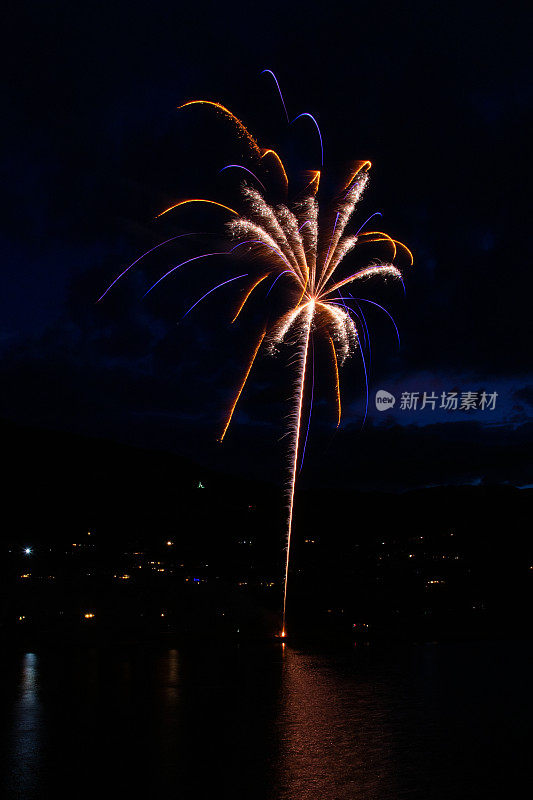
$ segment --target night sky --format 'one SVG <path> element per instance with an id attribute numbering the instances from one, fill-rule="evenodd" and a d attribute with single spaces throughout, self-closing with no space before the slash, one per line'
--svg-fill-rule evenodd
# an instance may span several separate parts
<path id="1" fill-rule="evenodd" d="M 365 384 L 357 355 L 342 368 L 343 423 L 336 431 L 334 398 L 327 363 L 317 366 L 317 399 L 302 482 L 394 490 L 445 484 L 509 483 L 520 487 L 533 483 L 528 458 L 532 436 L 530 226 L 532 109 L 531 34 L 533 20 L 511 3 L 271 3 L 267 5 L 197 2 L 11 3 L 4 19 L 9 61 L 2 71 L 4 85 L 2 169 L 5 192 L 1 217 L 4 275 L 0 299 L 1 417 L 23 425 L 73 433 L 178 453 L 208 466 L 276 481 L 282 479 L 286 441 L 282 438 L 291 390 L 286 354 L 261 360 L 223 447 L 215 442 L 262 313 L 258 303 L 238 326 L 228 326 L 237 295 L 229 288 L 177 325 L 190 304 L 217 280 L 236 273 L 230 262 L 180 273 L 143 301 L 142 294 L 167 265 L 202 251 L 205 243 L 191 240 L 133 273 L 100 304 L 94 302 L 116 274 L 152 244 L 186 231 L 220 231 L 220 215 L 190 210 L 163 222 L 153 216 L 171 202 L 187 196 L 207 196 L 229 203 L 238 181 L 217 171 L 232 160 L 243 162 L 245 150 L 221 118 L 204 110 L 177 112 L 175 107 L 194 98 L 219 100 L 244 119 L 262 144 L 281 150 L 294 174 L 320 166 L 315 130 L 306 123 L 288 130 L 275 88 L 264 68 L 276 71 L 292 118 L 305 110 L 317 115 L 324 136 L 325 168 L 320 200 L 326 203 L 352 161 L 372 160 L 371 183 L 354 221 L 382 211 L 379 227 L 410 245 L 416 264 L 405 273 L 407 294 L 393 287 L 367 286 L 366 296 L 388 306 L 398 322 L 402 340 L 400 352 L 390 322 L 380 313 L 368 312 L 373 337 L 369 417 L 361 431 Z M 498 392 L 494 411 L 400 410 L 399 397 L 404 392 Z M 398 397 L 394 410 L 377 412 L 373 395 L 382 388 Z"/>

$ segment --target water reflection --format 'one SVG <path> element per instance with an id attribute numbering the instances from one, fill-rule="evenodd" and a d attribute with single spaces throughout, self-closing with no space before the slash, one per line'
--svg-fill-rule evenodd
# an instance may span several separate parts
<path id="1" fill-rule="evenodd" d="M 376 690 L 376 686 L 361 676 L 340 675 L 335 666 L 327 663 L 323 657 L 298 651 L 287 646 L 284 651 L 282 700 L 279 713 L 280 759 L 278 770 L 279 797 L 294 800 L 350 800 L 395 797 L 390 757 L 392 729 L 387 725 L 387 710 L 388 698 Z"/>
<path id="2" fill-rule="evenodd" d="M 5 773 L 7 791 L 22 797 L 32 797 L 37 795 L 42 752 L 41 745 L 43 732 L 42 727 L 43 711 L 39 696 L 38 656 L 34 653 L 26 653 L 21 660 L 16 698 L 11 710 L 10 731 L 6 769 Z"/>
<path id="3" fill-rule="evenodd" d="M 531 712 L 527 645 L 518 643 L 409 647 L 380 651 L 373 647 L 322 653 L 287 646 L 222 646 L 207 644 L 176 649 L 139 646 L 89 649 L 69 647 L 3 658 L 0 691 L 8 701 L 9 712 L 2 719 L 8 742 L 2 758 L 5 797 L 32 800 L 69 794 L 79 800 L 100 795 L 133 798 L 230 798 L 234 800 L 443 800 L 454 798 L 519 797 L 511 786 L 528 776 L 527 733 Z"/>
<path id="4" fill-rule="evenodd" d="M 163 791 L 170 784 L 180 784 L 183 777 L 183 766 L 180 754 L 183 744 L 180 703 L 180 668 L 178 649 L 172 648 L 165 653 L 161 653 L 156 662 L 152 680 L 152 688 L 154 703 L 151 731 L 151 759 L 154 773 L 153 788 L 157 787 Z"/>

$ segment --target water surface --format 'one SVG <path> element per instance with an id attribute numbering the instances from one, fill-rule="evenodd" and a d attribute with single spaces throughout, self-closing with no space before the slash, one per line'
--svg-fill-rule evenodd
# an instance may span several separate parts
<path id="1" fill-rule="evenodd" d="M 518 798 L 529 783 L 528 757 L 532 703 L 530 687 L 531 646 L 526 643 L 474 643 L 388 647 L 365 646 L 322 652 L 288 646 L 216 645 L 169 647 L 63 648 L 4 655 L 1 686 L 4 704 L 2 768 L 4 794 L 9 798 L 51 798 L 68 793 L 73 797 L 117 796 L 159 798 L 226 797 L 250 800 L 356 800 Z"/>

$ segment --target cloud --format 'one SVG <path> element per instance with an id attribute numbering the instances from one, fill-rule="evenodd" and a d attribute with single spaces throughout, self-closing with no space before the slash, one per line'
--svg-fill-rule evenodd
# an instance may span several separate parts
<path id="1" fill-rule="evenodd" d="M 526 402 L 529 406 L 533 406 L 533 385 L 529 385 L 515 391 L 513 396 L 516 400 Z"/>

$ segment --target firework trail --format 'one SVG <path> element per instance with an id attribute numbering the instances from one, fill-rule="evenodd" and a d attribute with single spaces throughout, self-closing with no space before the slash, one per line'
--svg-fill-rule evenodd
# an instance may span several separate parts
<path id="1" fill-rule="evenodd" d="M 311 401 L 303 451 L 307 442 L 314 389 L 314 338 L 322 337 L 331 356 L 338 426 L 341 420 L 340 368 L 355 349 L 360 351 L 366 382 L 366 415 L 368 407 L 368 376 L 363 348 L 366 342 L 370 356 L 370 338 L 360 302 L 368 303 L 380 309 L 394 321 L 388 311 L 376 302 L 351 295 L 352 285 L 378 278 L 399 280 L 403 284 L 401 272 L 393 262 L 399 251 L 414 263 L 409 248 L 382 231 L 365 231 L 365 225 L 380 212 L 375 212 L 353 233 L 347 235 L 346 230 L 368 183 L 370 161 L 360 161 L 354 165 L 338 196 L 322 210 L 317 199 L 321 170 L 310 171 L 306 187 L 289 200 L 289 181 L 286 168 L 277 152 L 260 146 L 241 120 L 221 104 L 208 101 L 191 101 L 179 109 L 205 104 L 230 122 L 249 149 L 253 168 L 239 164 L 228 164 L 219 171 L 238 170 L 245 180 L 241 188 L 242 207 L 239 211 L 212 200 L 196 198 L 177 201 L 159 213 L 156 218 L 175 212 L 187 204 L 204 203 L 231 216 L 225 226 L 229 245 L 225 250 L 200 254 L 172 266 L 149 287 L 147 294 L 178 269 L 191 262 L 218 256 L 245 257 L 262 266 L 260 273 L 231 276 L 210 289 L 190 307 L 185 316 L 204 299 L 228 284 L 249 277 L 253 279 L 245 289 L 232 318 L 234 323 L 256 290 L 268 304 L 276 294 L 277 302 L 282 298 L 286 308 L 273 324 L 263 329 L 251 349 L 251 356 L 223 426 L 219 441 L 224 439 L 257 357 L 262 347 L 274 353 L 285 341 L 294 347 L 295 388 L 290 419 L 288 502 L 281 636 L 286 636 L 287 590 L 296 480 L 303 461 L 300 451 L 303 410 L 310 360 L 312 365 Z M 388 260 L 376 262 L 352 272 L 341 269 L 347 256 L 360 246 L 382 242 L 390 252 Z M 287 200 L 283 202 L 269 202 L 266 186 L 273 169 L 279 174 Z M 264 70 L 273 77 L 289 124 L 306 117 L 311 119 L 318 131 L 322 166 L 324 158 L 323 139 L 316 119 L 306 112 L 291 121 L 276 76 L 269 70 Z M 156 249 L 182 238 L 172 237 L 144 253 L 112 281 L 99 300 L 136 264 Z M 360 338 L 358 325 L 363 322 Z"/>

